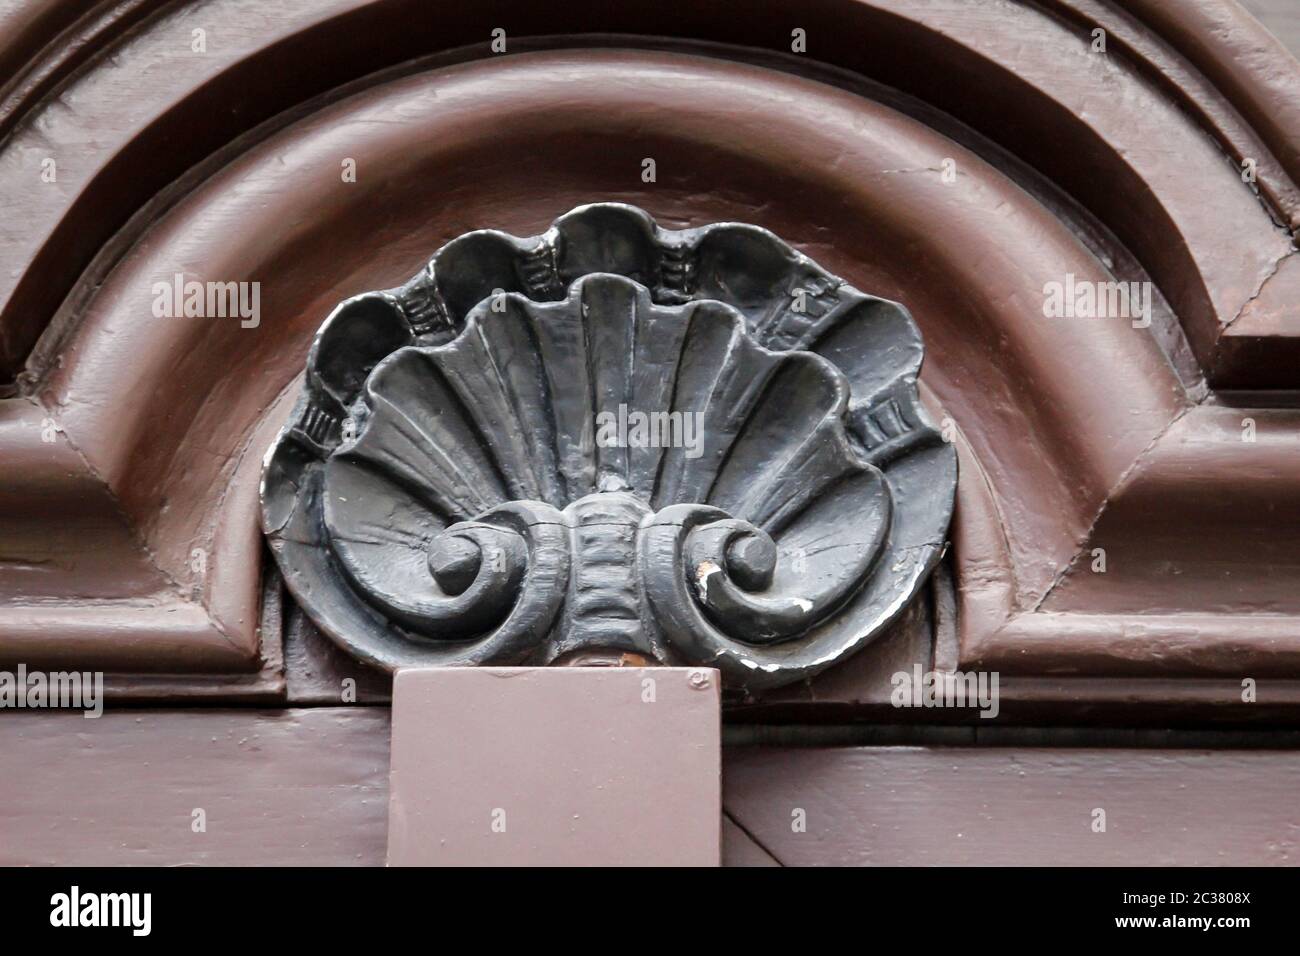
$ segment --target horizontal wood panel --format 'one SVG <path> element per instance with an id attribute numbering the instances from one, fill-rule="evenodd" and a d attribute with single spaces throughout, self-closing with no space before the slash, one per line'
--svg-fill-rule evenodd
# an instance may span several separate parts
<path id="1" fill-rule="evenodd" d="M 731 749 L 724 760 L 724 805 L 734 820 L 785 865 L 1070 865 L 1293 865 L 1300 861 L 1300 751 L 901 747 L 897 748 L 791 749 Z M 1093 831 L 1094 810 L 1105 810 L 1106 832 Z M 806 831 L 794 832 L 794 811 L 804 810 Z"/>
<path id="2" fill-rule="evenodd" d="M 0 720 L 0 865 L 384 865 L 387 840 L 390 725 L 388 708 L 357 706 L 276 711 L 232 710 L 157 710 L 111 711 L 96 720 L 65 712 L 6 712 Z M 723 859 L 736 865 L 773 865 L 773 861 L 735 825 L 723 828 Z M 206 832 L 193 832 L 194 809 L 205 810 Z"/>
<path id="3" fill-rule="evenodd" d="M 1291 864 L 1300 859 L 1300 751 L 1046 748 L 1042 747 L 873 747 L 810 749 L 733 747 L 724 751 L 723 859 L 726 865 L 1131 864 Z M 387 708 L 358 706 L 282 710 L 113 710 L 96 720 L 55 712 L 0 713 L 0 865 L 236 864 L 383 865 L 387 830 L 389 716 Z M 1107 832 L 1092 832 L 1095 808 L 1107 810 Z M 206 811 L 206 833 L 191 829 L 195 808 Z M 805 810 L 806 832 L 793 832 L 792 811 Z"/>
<path id="4" fill-rule="evenodd" d="M 119 711 L 92 720 L 70 713 L 4 713 L 0 721 L 0 865 L 206 864 L 211 865 L 383 865 L 388 807 L 389 718 L 387 709 L 357 707 L 279 711 Z M 193 810 L 206 811 L 206 833 L 192 832 Z"/>

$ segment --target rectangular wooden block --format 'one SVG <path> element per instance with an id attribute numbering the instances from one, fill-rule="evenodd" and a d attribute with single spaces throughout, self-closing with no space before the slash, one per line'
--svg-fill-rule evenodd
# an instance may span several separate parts
<path id="1" fill-rule="evenodd" d="M 412 669 L 399 672 L 394 681 L 388 861 L 390 865 L 719 865 L 720 852 L 720 701 L 718 672 L 702 668 L 561 667 Z"/>

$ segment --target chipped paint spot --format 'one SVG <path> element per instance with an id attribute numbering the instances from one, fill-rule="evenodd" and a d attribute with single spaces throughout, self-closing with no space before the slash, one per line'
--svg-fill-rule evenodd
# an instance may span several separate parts
<path id="1" fill-rule="evenodd" d="M 710 560 L 706 560 L 699 564 L 696 571 L 696 585 L 701 601 L 707 601 L 708 597 L 707 589 L 708 587 L 708 579 L 712 574 L 720 573 L 721 569 L 716 563 Z"/>

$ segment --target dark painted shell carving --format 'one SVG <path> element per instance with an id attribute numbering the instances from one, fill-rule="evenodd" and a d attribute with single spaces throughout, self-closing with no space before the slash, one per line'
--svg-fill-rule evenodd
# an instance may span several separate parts
<path id="1" fill-rule="evenodd" d="M 363 295 L 340 304 L 317 334 L 298 408 L 267 456 L 262 491 L 264 529 L 291 591 L 317 625 L 344 648 L 380 666 L 549 663 L 591 652 L 718 666 L 730 685 L 754 691 L 807 677 L 866 645 L 907 603 L 941 555 L 955 488 L 955 454 L 928 423 L 917 401 L 920 334 L 903 306 L 853 290 L 762 229 L 733 223 L 669 232 L 634 207 L 604 204 L 577 208 L 540 237 L 520 239 L 494 232 L 473 232 L 444 246 L 421 275 L 401 289 Z"/>

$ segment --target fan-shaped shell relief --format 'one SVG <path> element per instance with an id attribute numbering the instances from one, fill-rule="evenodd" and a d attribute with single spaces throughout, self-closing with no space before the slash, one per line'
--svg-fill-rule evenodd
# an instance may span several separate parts
<path id="1" fill-rule="evenodd" d="M 304 389 L 291 420 L 267 455 L 262 487 L 263 525 L 289 589 L 321 630 L 354 655 L 385 666 L 551 663 L 596 655 L 718 666 L 731 686 L 754 691 L 808 677 L 868 644 L 910 601 L 942 552 L 955 488 L 956 457 L 921 412 L 915 385 L 923 351 L 919 331 L 903 306 L 856 291 L 761 228 L 727 223 L 682 231 L 663 230 L 638 208 L 603 203 L 573 210 L 542 236 L 522 239 L 487 230 L 451 241 L 406 287 L 345 300 L 325 321 L 310 352 Z"/>

